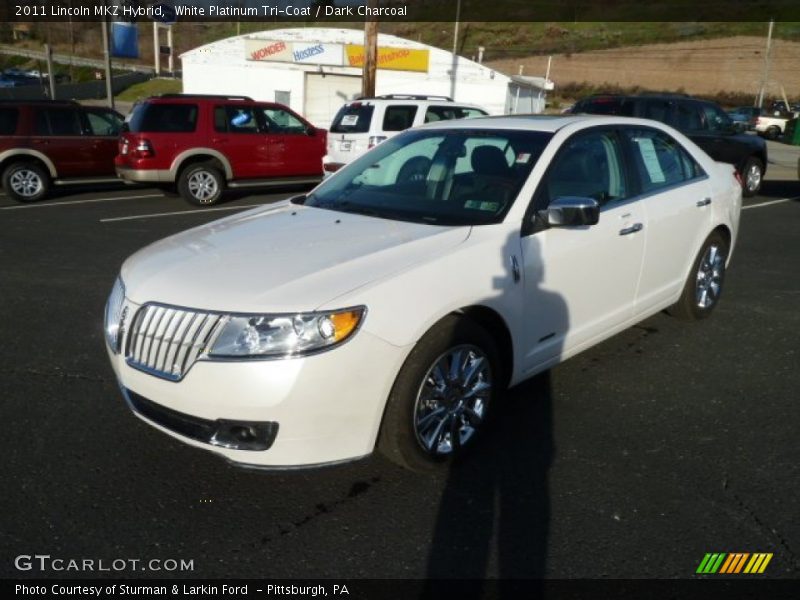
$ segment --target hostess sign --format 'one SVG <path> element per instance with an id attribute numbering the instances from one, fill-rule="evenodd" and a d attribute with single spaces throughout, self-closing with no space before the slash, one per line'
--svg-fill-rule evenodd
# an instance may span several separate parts
<path id="1" fill-rule="evenodd" d="M 245 39 L 246 59 L 254 61 L 264 61 L 336 66 L 362 67 L 364 62 L 364 47 L 360 45 L 350 45 L 315 42 L 296 42 L 254 39 Z M 378 68 L 382 69 L 427 72 L 429 63 L 429 51 L 424 49 L 414 49 L 391 47 L 378 47 Z"/>
<path id="2" fill-rule="evenodd" d="M 248 60 L 259 61 L 269 61 L 299 63 L 308 63 L 318 65 L 340 66 L 344 63 L 343 55 L 344 51 L 342 45 L 311 42 L 292 42 L 250 39 L 245 39 L 246 56 Z"/>

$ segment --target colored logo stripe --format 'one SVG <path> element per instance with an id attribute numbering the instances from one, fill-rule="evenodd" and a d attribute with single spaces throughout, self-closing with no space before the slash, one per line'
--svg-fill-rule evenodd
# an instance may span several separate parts
<path id="1" fill-rule="evenodd" d="M 732 553 L 720 571 L 720 573 L 730 574 L 739 573 L 744 566 L 745 562 L 750 555 L 749 553 Z"/>
<path id="2" fill-rule="evenodd" d="M 759 574 L 764 572 L 773 555 L 772 553 L 757 553 L 752 556 L 750 561 L 744 569 L 744 573 Z"/>
<path id="3" fill-rule="evenodd" d="M 749 574 L 762 574 L 773 557 L 773 553 L 706 553 L 703 559 L 697 568 L 696 573 L 701 574 L 738 574 L 742 573 Z"/>
<path id="4" fill-rule="evenodd" d="M 726 556 L 726 553 L 707 553 L 695 572 L 705 574 L 715 574 Z"/>

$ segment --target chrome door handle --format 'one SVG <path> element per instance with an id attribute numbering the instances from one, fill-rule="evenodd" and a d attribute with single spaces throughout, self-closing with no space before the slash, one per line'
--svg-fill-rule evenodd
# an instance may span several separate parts
<path id="1" fill-rule="evenodd" d="M 710 197 L 706 197 L 701 200 L 697 201 L 696 206 L 699 207 L 703 207 L 711 204 L 712 201 Z"/>
<path id="2" fill-rule="evenodd" d="M 619 235 L 627 235 L 635 233 L 641 231 L 643 227 L 642 223 L 636 223 L 619 231 Z"/>

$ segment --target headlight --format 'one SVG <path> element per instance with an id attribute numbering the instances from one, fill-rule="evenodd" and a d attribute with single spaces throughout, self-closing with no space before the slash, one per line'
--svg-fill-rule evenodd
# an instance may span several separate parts
<path id="1" fill-rule="evenodd" d="M 365 314 L 365 306 L 324 313 L 308 313 L 292 315 L 236 315 L 228 317 L 209 354 L 212 357 L 286 357 L 313 353 L 336 345 L 346 340 L 356 332 Z"/>
<path id="2" fill-rule="evenodd" d="M 119 347 L 121 339 L 120 328 L 122 317 L 122 311 L 125 295 L 125 289 L 122 280 L 118 277 L 115 282 L 107 302 L 105 310 L 105 321 L 104 326 L 105 330 L 106 340 L 110 348 L 115 354 L 119 352 Z"/>

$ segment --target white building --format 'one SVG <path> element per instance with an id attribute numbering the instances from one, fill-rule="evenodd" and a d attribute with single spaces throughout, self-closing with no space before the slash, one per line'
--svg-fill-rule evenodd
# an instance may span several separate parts
<path id="1" fill-rule="evenodd" d="M 362 66 L 364 58 L 364 31 L 351 29 L 313 28 L 294 28 L 266 31 L 229 38 L 198 47 L 181 55 L 184 93 L 246 95 L 258 100 L 279 102 L 288 105 L 319 127 L 327 128 L 341 104 L 360 95 Z M 493 114 L 542 112 L 546 91 L 554 89 L 552 82 L 536 77 L 510 77 L 478 63 L 428 45 L 385 34 L 378 34 L 378 68 L 376 79 L 376 95 L 393 94 L 438 95 L 452 97 L 457 101 L 482 106 Z"/>

